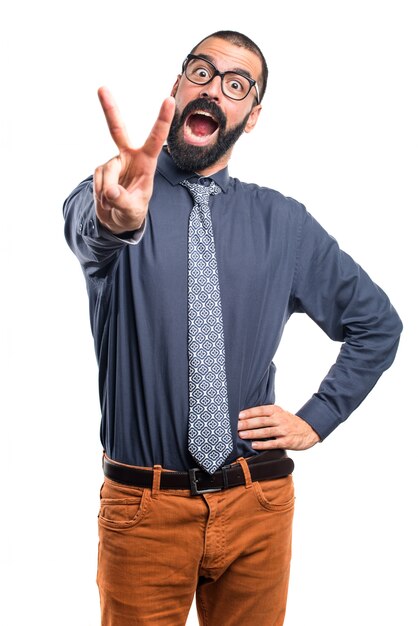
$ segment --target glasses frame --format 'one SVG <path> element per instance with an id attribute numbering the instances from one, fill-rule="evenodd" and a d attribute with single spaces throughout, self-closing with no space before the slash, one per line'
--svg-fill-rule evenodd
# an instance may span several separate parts
<path id="1" fill-rule="evenodd" d="M 240 72 L 239 71 L 229 70 L 225 72 L 220 72 L 213 63 L 206 58 L 198 55 L 188 54 L 182 65 L 182 72 L 190 83 L 201 85 L 207 85 L 217 76 L 219 76 L 221 80 L 221 88 L 224 95 L 229 98 L 236 101 L 242 101 L 248 96 L 252 88 L 254 87 L 256 91 L 256 95 L 257 105 L 260 104 L 259 89 L 255 80 Z M 245 96 L 239 98 L 235 98 L 225 93 L 224 88 L 224 77 L 229 74 L 239 75 L 247 80 L 250 85 L 249 89 Z M 211 78 L 204 82 L 197 82 L 192 80 L 187 76 L 186 71 L 189 62 L 195 59 L 202 60 L 213 68 L 214 72 Z"/>

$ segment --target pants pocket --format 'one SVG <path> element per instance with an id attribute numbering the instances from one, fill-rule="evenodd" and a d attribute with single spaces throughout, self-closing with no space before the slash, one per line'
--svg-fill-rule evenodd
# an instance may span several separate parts
<path id="1" fill-rule="evenodd" d="M 131 528 L 140 522 L 146 510 L 150 496 L 150 490 L 146 488 L 138 488 L 121 485 L 106 479 L 101 489 L 100 496 L 100 509 L 98 517 L 99 523 L 107 528 L 114 529 L 118 528 L 121 529 Z"/>
<path id="2" fill-rule="evenodd" d="M 291 475 L 287 476 L 287 477 L 253 483 L 254 492 L 260 505 L 267 510 L 272 511 L 280 511 L 284 512 L 292 509 L 294 505 L 294 492 L 293 479 Z"/>

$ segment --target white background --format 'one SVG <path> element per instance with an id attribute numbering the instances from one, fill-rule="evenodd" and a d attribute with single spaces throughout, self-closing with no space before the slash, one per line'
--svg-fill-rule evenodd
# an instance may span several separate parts
<path id="1" fill-rule="evenodd" d="M 79 3 L 15 1 L 1 17 L 2 66 L 1 105 L 2 325 L 3 383 L 1 419 L 2 521 L 2 567 L 9 583 L 0 608 L 1 624 L 16 626 L 32 623 L 47 626 L 99 626 L 99 606 L 95 580 L 96 569 L 98 492 L 101 482 L 97 372 L 88 318 L 87 299 L 81 269 L 64 241 L 61 204 L 70 191 L 98 165 L 115 154 L 96 95 L 96 88 L 105 83 L 114 92 L 132 138 L 142 143 L 189 50 L 205 35 L 222 28 L 242 31 L 259 43 L 270 65 L 270 82 L 257 128 L 238 142 L 230 167 L 232 176 L 270 186 L 298 199 L 387 292 L 406 325 L 397 359 L 360 408 L 327 440 L 310 451 L 293 454 L 297 495 L 294 531 L 294 552 L 286 626 L 417 626 L 417 560 L 416 372 L 416 228 L 412 221 L 417 208 L 417 25 L 412 10 L 413 2 L 374 0 L 293 0 L 272 2 L 157 2 L 89 0 Z M 277 403 L 294 412 L 313 394 L 339 350 L 305 317 L 296 315 L 289 323 L 277 357 Z M 187 626 L 198 624 L 192 607 Z"/>

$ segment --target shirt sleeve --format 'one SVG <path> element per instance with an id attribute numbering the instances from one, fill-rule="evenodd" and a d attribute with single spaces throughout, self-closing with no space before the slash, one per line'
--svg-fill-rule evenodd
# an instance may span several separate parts
<path id="1" fill-rule="evenodd" d="M 143 236 L 146 228 L 146 219 L 140 229 L 121 235 L 115 235 L 101 224 L 97 218 L 94 204 L 93 191 L 93 177 L 90 176 L 79 184 L 64 202 L 63 211 L 65 222 L 65 237 L 71 249 L 79 260 L 87 277 L 96 276 L 104 272 L 108 272 L 116 260 L 120 252 L 128 245 L 137 245 Z"/>
<path id="2" fill-rule="evenodd" d="M 307 313 L 331 339 L 343 343 L 337 359 L 322 382 L 318 390 L 297 413 L 312 426 L 322 439 L 327 436 L 356 409 L 372 389 L 381 375 L 392 363 L 395 357 L 402 328 L 401 320 L 383 291 L 352 258 L 339 248 L 337 242 L 305 211 L 300 228 L 299 250 L 294 282 L 294 311 Z"/>

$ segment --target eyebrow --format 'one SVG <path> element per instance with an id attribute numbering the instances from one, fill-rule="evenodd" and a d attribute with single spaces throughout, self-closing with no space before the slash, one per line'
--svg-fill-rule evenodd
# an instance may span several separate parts
<path id="1" fill-rule="evenodd" d="M 225 71 L 230 72 L 235 72 L 248 78 L 252 80 L 255 80 L 248 71 L 242 68 L 236 67 L 237 68 L 232 68 L 228 70 Z M 202 53 L 195 55 L 202 58 L 208 61 L 214 65 L 216 67 L 215 59 L 210 55 L 209 55 Z"/>

